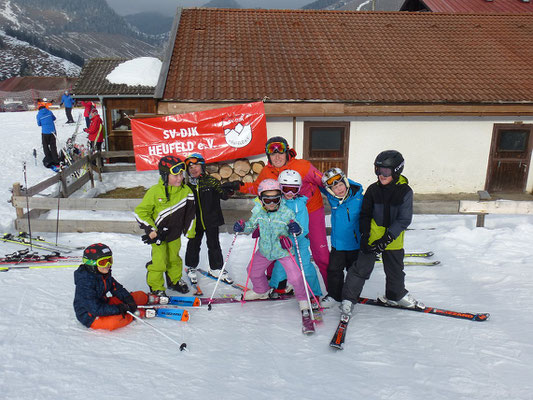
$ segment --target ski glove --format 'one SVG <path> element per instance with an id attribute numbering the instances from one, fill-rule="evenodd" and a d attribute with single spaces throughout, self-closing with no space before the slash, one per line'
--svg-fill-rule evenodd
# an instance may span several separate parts
<path id="1" fill-rule="evenodd" d="M 245 221 L 241 219 L 236 222 L 235 223 L 233 228 L 234 232 L 239 233 L 244 231 L 245 227 Z"/>
<path id="2" fill-rule="evenodd" d="M 136 311 L 137 307 L 136 304 L 134 310 L 130 305 L 123 303 L 118 303 L 117 306 L 119 310 L 119 314 L 120 314 L 124 317 L 125 317 L 128 311 L 132 312 Z"/>
<path id="3" fill-rule="evenodd" d="M 226 182 L 220 185 L 223 190 L 230 191 L 236 191 L 240 189 L 240 187 L 244 185 L 244 183 L 240 181 L 233 181 L 229 182 Z"/>
<path id="4" fill-rule="evenodd" d="M 281 236 L 279 237 L 280 243 L 282 248 L 288 251 L 289 250 L 292 248 L 292 241 L 286 236 Z"/>
<path id="5" fill-rule="evenodd" d="M 155 244 L 159 246 L 165 239 L 167 235 L 168 231 L 168 228 L 164 227 L 161 232 L 157 232 L 157 236 L 152 239 L 153 238 L 150 238 L 148 234 L 142 235 L 141 240 L 146 244 Z"/>
<path id="6" fill-rule="evenodd" d="M 256 238 L 260 237 L 260 230 L 259 226 L 253 231 L 252 236 L 252 238 L 256 239 Z"/>
<path id="7" fill-rule="evenodd" d="M 288 225 L 288 229 L 289 233 L 299 235 L 302 231 L 302 229 L 298 223 L 294 221 L 290 221 Z"/>
<path id="8" fill-rule="evenodd" d="M 369 234 L 361 234 L 360 241 L 360 248 L 363 253 L 368 254 L 375 253 L 376 249 L 374 245 L 369 245 Z"/>
<path id="9" fill-rule="evenodd" d="M 373 246 L 375 247 L 375 252 L 378 253 L 382 253 L 386 248 L 394 239 L 388 231 L 386 231 L 383 236 L 379 239 L 373 242 Z"/>

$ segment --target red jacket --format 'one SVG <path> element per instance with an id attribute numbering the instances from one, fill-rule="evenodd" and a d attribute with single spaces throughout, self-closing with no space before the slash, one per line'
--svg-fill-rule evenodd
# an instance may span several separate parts
<path id="1" fill-rule="evenodd" d="M 84 117 L 89 117 L 90 112 L 94 105 L 91 101 L 81 101 L 82 106 L 84 106 Z"/>
<path id="2" fill-rule="evenodd" d="M 89 141 L 97 143 L 98 142 L 103 142 L 103 136 L 104 138 L 102 120 L 100 116 L 97 113 L 91 120 L 89 128 L 85 128 L 84 131 L 88 133 L 88 137 Z"/>
<path id="3" fill-rule="evenodd" d="M 246 183 L 241 187 L 240 192 L 247 193 L 257 194 L 257 190 L 259 183 L 265 179 L 273 179 L 277 180 L 280 173 L 284 170 L 291 169 L 296 171 L 301 175 L 302 181 L 302 186 L 299 194 L 306 196 L 308 198 L 307 207 L 309 213 L 324 207 L 322 197 L 318 186 L 322 186 L 321 178 L 323 174 L 315 168 L 309 161 L 301 159 L 296 159 L 291 156 L 286 165 L 280 168 L 276 168 L 269 163 L 264 167 L 255 181 L 251 183 Z"/>

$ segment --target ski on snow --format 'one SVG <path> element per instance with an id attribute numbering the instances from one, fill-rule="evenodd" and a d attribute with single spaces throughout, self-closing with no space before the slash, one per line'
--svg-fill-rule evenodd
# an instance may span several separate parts
<path id="1" fill-rule="evenodd" d="M 189 269 L 187 268 L 185 268 L 185 272 L 189 281 L 191 284 L 191 286 L 197 291 L 193 294 L 196 296 L 202 296 L 203 294 L 203 292 L 198 284 L 199 283 L 193 283 L 188 274 Z"/>
<path id="2" fill-rule="evenodd" d="M 378 299 L 372 299 L 368 298 L 360 297 L 358 302 L 362 304 L 366 304 L 371 305 L 391 308 L 403 310 L 414 311 L 424 313 L 432 314 L 449 317 L 461 319 L 465 319 L 473 321 L 485 321 L 489 318 L 490 314 L 488 313 L 479 313 L 461 312 L 441 309 L 439 308 L 426 306 L 425 308 L 410 308 L 388 304 L 383 302 Z"/>
<path id="3" fill-rule="evenodd" d="M 343 348 L 349 321 L 350 321 L 350 316 L 345 314 L 341 314 L 341 318 L 333 336 L 330 342 L 330 347 L 340 350 L 343 350 Z"/>
<path id="4" fill-rule="evenodd" d="M 229 283 L 222 280 L 219 281 L 227 285 L 229 285 L 240 290 L 243 290 L 244 292 L 245 286 L 234 282 L 235 283 Z M 203 275 L 212 279 L 217 280 L 218 280 L 218 278 L 211 275 L 205 270 L 201 268 L 197 268 L 196 271 L 201 273 Z"/>
<path id="5" fill-rule="evenodd" d="M 155 307 L 159 307 L 163 308 L 166 306 L 197 307 L 206 306 L 210 303 L 210 297 L 184 296 L 168 296 L 168 303 L 158 304 L 152 305 Z M 212 299 L 211 304 L 241 303 L 242 299 L 242 294 L 227 294 L 220 297 L 216 297 Z M 295 297 L 291 295 L 280 295 L 280 298 L 273 298 L 250 300 L 246 300 L 246 302 L 275 301 L 280 300 L 287 300 Z"/>
<path id="6" fill-rule="evenodd" d="M 142 305 L 137 307 L 145 310 L 146 314 L 146 318 L 160 317 L 179 321 L 183 321 L 185 322 L 189 320 L 189 312 L 186 310 L 174 308 L 155 307 L 152 305 Z"/>
<path id="7" fill-rule="evenodd" d="M 41 236 L 32 236 L 31 238 L 33 242 L 41 243 L 45 245 L 50 246 L 57 247 L 58 249 L 71 250 L 73 251 L 78 250 L 82 250 L 86 247 L 82 246 L 73 246 L 59 243 L 57 244 L 53 242 L 45 240 L 45 238 Z M 26 232 L 21 231 L 16 238 L 20 238 L 29 240 L 30 235 Z"/>
<path id="8" fill-rule="evenodd" d="M 73 251 L 71 250 L 40 242 L 36 243 L 33 239 L 30 244 L 30 238 L 20 238 L 9 233 L 7 233 L 0 237 L 0 241 L 9 243 L 20 244 L 26 246 L 33 247 L 38 249 L 45 250 L 53 252 L 61 252 L 70 253 Z"/>

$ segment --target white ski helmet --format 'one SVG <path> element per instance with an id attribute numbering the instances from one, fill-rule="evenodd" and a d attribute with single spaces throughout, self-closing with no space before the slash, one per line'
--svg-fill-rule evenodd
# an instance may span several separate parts
<path id="1" fill-rule="evenodd" d="M 337 198 L 340 198 L 330 189 L 334 186 L 336 181 L 342 181 L 345 185 L 347 189 L 345 196 L 341 200 L 345 198 L 348 193 L 350 186 L 349 182 L 344 173 L 340 168 L 335 167 L 328 170 L 323 174 L 322 179 L 322 184 L 331 195 Z"/>
<path id="2" fill-rule="evenodd" d="M 276 190 L 281 192 L 281 188 L 279 183 L 277 180 L 271 179 L 265 179 L 259 184 L 258 189 L 258 195 L 261 196 L 262 192 L 267 191 L 271 191 Z"/>
<path id="3" fill-rule="evenodd" d="M 278 181 L 281 186 L 287 185 L 288 186 L 300 186 L 302 185 L 302 181 L 301 176 L 297 171 L 289 169 L 288 169 L 281 172 L 278 177 Z"/>

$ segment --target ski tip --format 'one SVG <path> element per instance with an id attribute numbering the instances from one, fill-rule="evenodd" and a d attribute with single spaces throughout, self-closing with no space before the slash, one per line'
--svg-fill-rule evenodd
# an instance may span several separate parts
<path id="1" fill-rule="evenodd" d="M 330 345 L 329 345 L 331 349 L 335 351 L 339 351 L 344 350 L 344 349 L 342 345 L 338 345 L 336 344 L 330 343 Z"/>
<path id="2" fill-rule="evenodd" d="M 490 313 L 479 313 L 481 314 L 476 314 L 472 320 L 475 321 L 485 321 L 490 318 Z"/>

